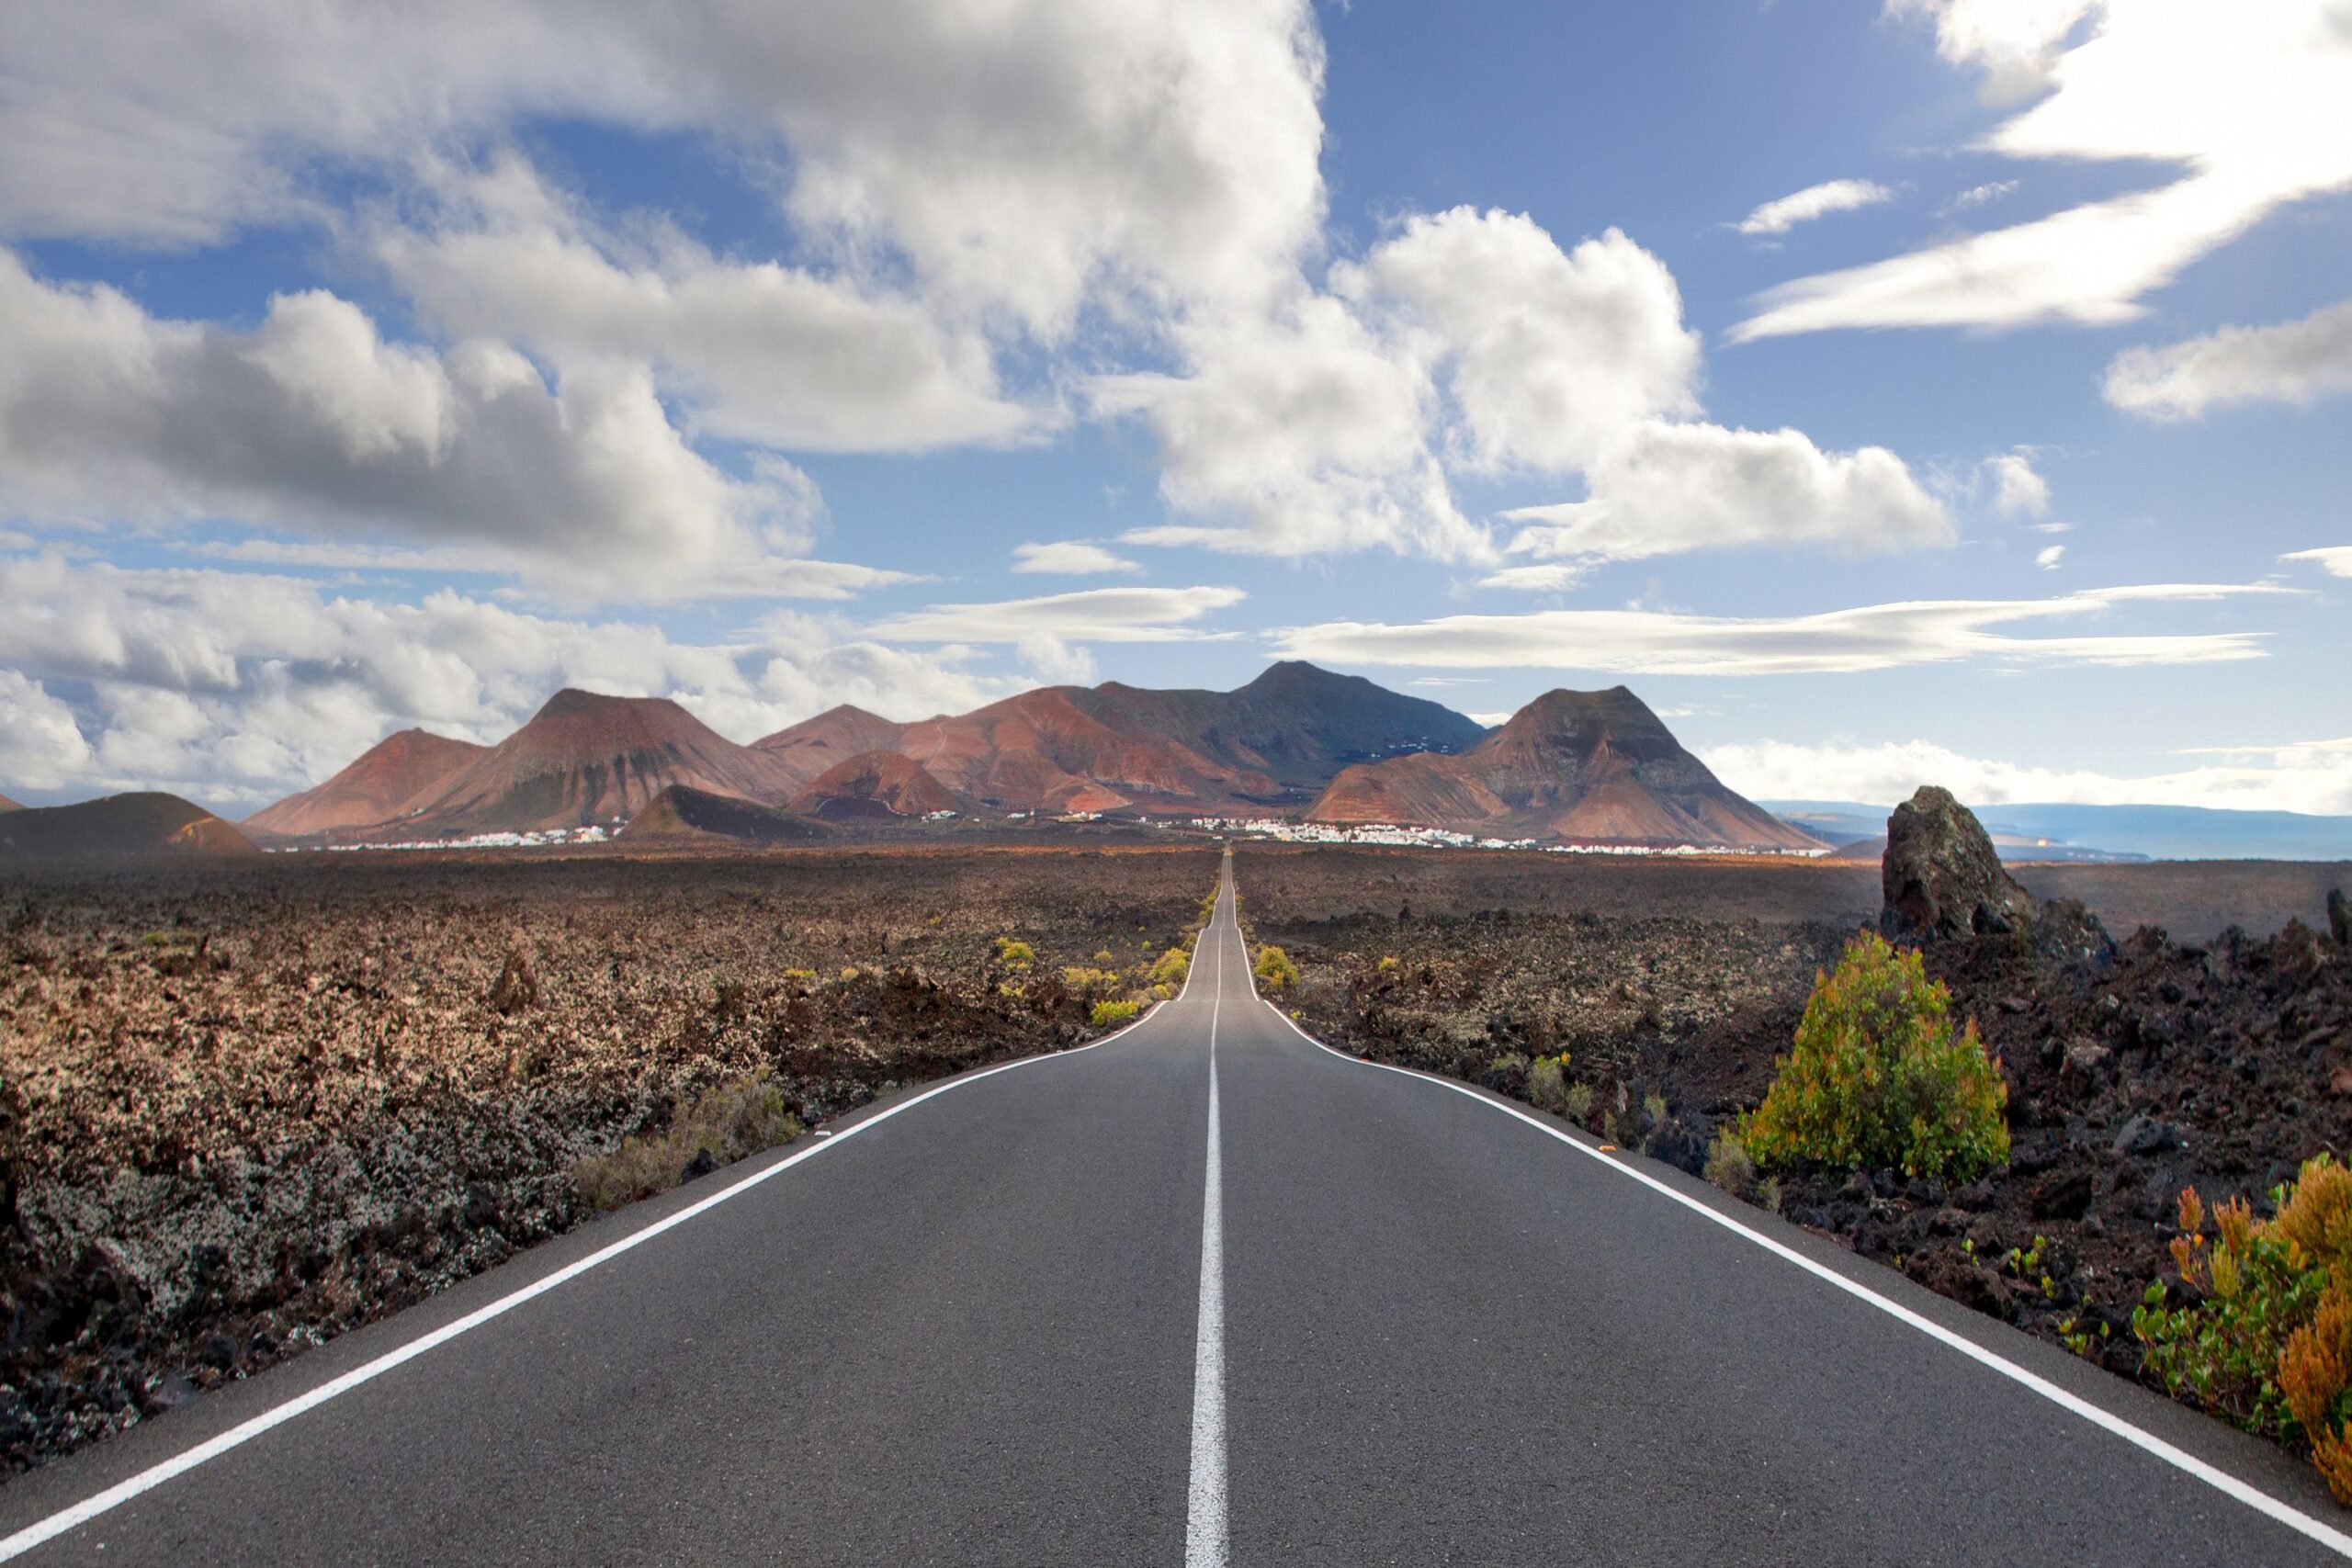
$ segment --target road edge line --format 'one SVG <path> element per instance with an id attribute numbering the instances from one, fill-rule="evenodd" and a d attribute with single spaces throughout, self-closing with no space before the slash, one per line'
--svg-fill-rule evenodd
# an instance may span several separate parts
<path id="1" fill-rule="evenodd" d="M 1392 1073 L 1455 1093 L 1520 1121 L 1604 1167 L 1632 1179 L 1970 1358 L 1988 1369 L 2346 1559 L 2352 1559 L 2352 1536 L 2308 1514 L 1931 1319 L 1623 1161 L 1611 1158 L 1533 1114 L 1497 1101 L 1465 1085 L 1404 1067 L 1350 1055 L 1315 1038 L 1273 1003 L 1261 996 L 1259 999 L 1306 1042 L 1345 1064 Z"/>
<path id="2" fill-rule="evenodd" d="M 303 1393 L 271 1407 L 217 1435 L 0 1539 L 0 1562 L 10 1561 L 522 1305 L 810 1159 L 937 1096 L 1001 1073 L 1081 1055 L 1112 1043 L 1152 1021 L 1164 1003 L 1156 1003 L 1138 1019 L 1102 1038 L 1062 1050 L 1043 1052 L 949 1078 L 859 1121 L 719 1190 L 439 1327 L 381 1354 Z"/>

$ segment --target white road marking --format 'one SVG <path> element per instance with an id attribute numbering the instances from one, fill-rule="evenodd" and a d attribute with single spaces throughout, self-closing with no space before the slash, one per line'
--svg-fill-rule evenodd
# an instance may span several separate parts
<path id="1" fill-rule="evenodd" d="M 1087 1045 L 1025 1058 L 952 1078 L 821 1139 L 790 1156 L 537 1280 L 209 1438 L 0 1540 L 0 1561 L 10 1560 L 112 1510 L 454 1339 L 695 1218 L 931 1099 L 1001 1073 L 1077 1055 L 1111 1043 L 1149 1022 L 1157 1007 L 1131 1024 Z"/>
<path id="2" fill-rule="evenodd" d="M 2352 1559 L 2352 1536 L 2291 1506 L 1927 1317 L 1624 1162 L 1608 1156 L 1534 1114 L 1498 1102 L 1463 1085 L 1386 1064 L 1363 1060 L 1336 1050 L 1316 1039 L 1271 1002 L 1265 1004 L 1308 1043 L 1348 1064 L 1394 1073 L 1453 1092 L 1521 1121 L 1603 1166 L 1649 1189 L 1961 1353 L 2046 1400 L 2126 1440 L 2151 1455 L 2346 1558 Z"/>
<path id="3" fill-rule="evenodd" d="M 1217 995 L 1213 1000 L 1209 1058 L 1209 1090 L 1194 1389 L 1185 1556 L 1186 1568 L 1225 1568 L 1228 1553 L 1222 1247 L 1220 1124 L 1216 1053 L 1217 1022 L 1221 1003 L 1224 942 L 1217 942 Z"/>

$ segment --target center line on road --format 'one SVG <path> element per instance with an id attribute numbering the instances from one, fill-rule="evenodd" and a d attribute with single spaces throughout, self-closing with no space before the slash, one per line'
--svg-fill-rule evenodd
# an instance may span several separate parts
<path id="1" fill-rule="evenodd" d="M 1195 1372 L 1185 1560 L 1187 1568 L 1224 1568 L 1227 1561 L 1227 1460 L 1224 1379 L 1224 1328 L 1222 1254 L 1220 1123 L 1216 1052 L 1217 1020 L 1221 1005 L 1223 942 L 1217 941 L 1217 991 L 1213 1000 L 1209 1058 L 1209 1090 Z"/>

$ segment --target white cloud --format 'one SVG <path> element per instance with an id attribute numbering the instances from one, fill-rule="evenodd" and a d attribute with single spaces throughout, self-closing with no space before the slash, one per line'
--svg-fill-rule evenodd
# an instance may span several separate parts
<path id="1" fill-rule="evenodd" d="M 1948 325 L 2001 328 L 2052 320 L 2102 325 L 2141 314 L 2141 298 L 2285 204 L 2352 185 L 2352 38 L 2336 0 L 2278 0 L 2249 6 L 2180 0 L 1890 0 L 1891 12 L 1932 17 L 1945 58 L 1984 68 L 1996 97 L 2052 89 L 1984 138 L 1982 149 L 2018 158 L 2083 161 L 2151 160 L 2179 167 L 2171 183 L 2072 208 L 2033 222 L 1939 244 L 1871 265 L 1797 280 L 1765 293 L 1758 312 L 1732 331 L 1735 341 L 1837 328 Z"/>
<path id="2" fill-rule="evenodd" d="M 1429 440 L 1432 391 L 1425 371 L 1378 339 L 1344 300 L 1306 292 L 1271 316 L 1189 323 L 1179 334 L 1192 371 L 1183 377 L 1138 374 L 1102 378 L 1091 389 L 1097 413 L 1144 419 L 1159 441 L 1162 495 L 1174 511 L 1201 520 L 1134 529 L 1122 536 L 1129 542 L 1274 555 L 1309 555 L 1378 547 L 1452 559 L 1481 559 L 1492 554 L 1485 536 L 1457 510 Z"/>
<path id="3" fill-rule="evenodd" d="M 2015 193 L 2021 182 L 2012 179 L 1988 182 L 1966 188 L 1956 194 L 1945 203 L 1939 215 L 1945 216 L 1979 208 Z"/>
<path id="4" fill-rule="evenodd" d="M 1023 543 L 1012 551 L 1016 563 L 1010 569 L 1016 573 L 1058 575 L 1088 575 L 1138 572 L 1138 564 L 1089 541 L 1056 541 L 1042 543 Z"/>
<path id="5" fill-rule="evenodd" d="M 454 335 L 504 337 L 564 368 L 613 361 L 646 365 L 691 408 L 696 432 L 793 450 L 893 451 L 1016 441 L 1049 426 L 1053 411 L 1023 407 L 1001 397 L 989 344 L 969 324 L 951 332 L 915 300 L 860 282 L 768 262 L 725 262 L 661 221 L 646 238 L 625 238 L 548 191 L 527 165 L 510 154 L 481 174 L 444 177 L 445 199 L 430 231 L 386 224 L 374 240 L 375 254 L 430 318 Z"/>
<path id="6" fill-rule="evenodd" d="M 683 443 L 643 372 L 618 366 L 582 370 L 550 389 L 514 350 L 481 342 L 461 344 L 445 355 L 385 343 L 357 307 L 322 291 L 277 296 L 254 333 L 155 319 L 111 288 L 50 287 L 0 249 L 0 513 L 27 520 L 164 525 L 222 517 L 356 539 L 387 533 L 418 544 L 500 551 L 533 581 L 568 592 L 650 596 L 698 591 L 721 575 L 739 576 L 803 547 L 819 504 L 809 481 L 781 460 L 765 459 L 751 480 L 725 475 Z"/>
<path id="7" fill-rule="evenodd" d="M 1769 741 L 1702 748 L 1702 758 L 1725 784 L 1750 798 L 1847 800 L 1884 803 L 1906 799 L 1920 784 L 1940 784 L 1980 807 L 2007 804 L 2164 805 L 2333 814 L 2352 813 L 2352 772 L 2344 762 L 2352 742 L 2338 741 L 2240 754 L 2240 761 L 2151 775 L 2117 775 L 2092 771 L 2052 769 L 1966 756 L 1928 741 L 1816 746 Z"/>
<path id="8" fill-rule="evenodd" d="M 1459 416 L 1455 456 L 1482 472 L 1520 467 L 1555 474 L 1585 466 L 1643 420 L 1697 412 L 1698 336 L 1682 325 L 1679 291 L 1665 265 L 1613 228 L 1566 251 L 1527 216 L 1463 208 L 1411 220 L 1357 265 L 1334 269 L 1333 288 L 1370 319 L 1384 322 L 1398 351 L 1442 379 Z"/>
<path id="9" fill-rule="evenodd" d="M 2045 547 L 2035 555 L 2035 565 L 2043 571 L 2053 571 L 2059 570 L 2067 548 L 2062 545 Z"/>
<path id="10" fill-rule="evenodd" d="M 81 775 L 91 761 L 91 751 L 69 706 L 16 670 L 0 669 L 0 784 L 27 791 L 58 789 Z"/>
<path id="11" fill-rule="evenodd" d="M 1007 0 L 982 6 L 932 0 L 878 0 L 850 9 L 729 0 L 659 11 L 612 0 L 525 0 L 495 6 L 435 0 L 400 9 L 322 5 L 294 13 L 254 0 L 91 0 L 62 10 L 0 10 L 0 55 L 10 66 L 0 105 L 0 226 L 11 231 L 175 243 L 213 242 L 243 223 L 309 214 L 322 176 L 355 164 L 392 169 L 452 142 L 493 139 L 520 120 L 573 118 L 644 131 L 707 130 L 790 171 L 785 201 L 797 222 L 855 257 L 884 248 L 903 256 L 933 296 L 1050 334 L 1066 331 L 1087 299 L 1103 291 L 1185 299 L 1248 299 L 1281 284 L 1319 229 L 1321 44 L 1305 0 L 1224 0 L 1174 8 L 1108 0 Z"/>
<path id="12" fill-rule="evenodd" d="M 1570 562 L 1507 567 L 1482 577 L 1476 585 L 1482 588 L 1530 592 L 1558 592 L 1576 586 L 1587 574 L 1587 567 Z"/>
<path id="13" fill-rule="evenodd" d="M 2095 615 L 2132 604 L 2218 601 L 2291 592 L 2266 585 L 2188 585 L 2091 589 L 2042 600 L 1913 602 L 1865 606 L 1810 615 L 1742 618 L 1644 610 L 1568 610 L 1449 616 L 1409 625 L 1333 622 L 1280 631 L 1275 638 L 1284 655 L 1332 663 L 1453 668 L 1530 668 L 1647 674 L 1742 676 L 1849 672 L 1975 659 L 2022 664 L 2165 665 L 2241 660 L 2264 657 L 2263 633 L 2011 636 L 1996 627 Z"/>
<path id="14" fill-rule="evenodd" d="M 2316 548 L 2282 555 L 2279 558 L 2283 561 L 2311 561 L 2334 576 L 2352 579 L 2352 546 Z"/>
<path id="15" fill-rule="evenodd" d="M 168 788 L 218 801 L 259 804 L 323 778 L 390 730 L 414 724 L 483 742 L 502 738 L 563 684 L 623 694 L 672 695 L 730 738 L 746 741 L 844 700 L 904 718 L 972 707 L 1012 690 L 1010 682 L 968 671 L 969 650 L 945 648 L 921 654 L 882 645 L 841 620 L 778 612 L 737 641 L 684 645 L 647 624 L 534 616 L 442 589 L 412 604 L 345 599 L 299 579 L 208 570 L 130 570 L 45 556 L 0 559 L 0 776 L 28 788 Z"/>
<path id="16" fill-rule="evenodd" d="M 1868 447 L 1850 453 L 1824 453 L 1798 431 L 1756 432 L 1711 424 L 1658 423 L 1641 425 L 1596 459 L 1589 474 L 1589 500 L 1521 508 L 1503 514 L 1525 525 L 1510 544 L 1514 552 L 1586 560 L 1634 559 L 1707 548 L 1822 547 L 1862 554 L 1947 545 L 1955 537 L 1947 512 L 1917 484 L 1901 459 L 1884 448 Z"/>
<path id="17" fill-rule="evenodd" d="M 2193 420 L 2212 408 L 2252 402 L 2278 402 L 2305 406 L 2327 395 L 2352 392 L 2352 301 L 2345 301 L 2293 321 L 2260 328 L 2231 327 L 2164 347 L 2135 347 L 2120 354 L 2109 365 L 2102 388 L 2107 400 L 2116 407 L 2158 420 Z"/>
<path id="18" fill-rule="evenodd" d="M 1870 180 L 1847 178 L 1821 183 L 1758 206 L 1735 226 L 1739 233 L 1753 236 L 1782 235 L 1797 225 L 1831 214 L 1884 203 L 1894 198 L 1894 191 Z"/>
<path id="19" fill-rule="evenodd" d="M 1995 511 L 2006 516 L 2045 517 L 2051 506 L 2051 491 L 2047 480 L 2033 468 L 2030 452 L 2021 449 L 2008 453 L 1997 454 L 1984 460 L 1982 470 L 1992 487 Z"/>
<path id="20" fill-rule="evenodd" d="M 1206 615 L 1241 602 L 1247 596 L 1242 590 L 1225 587 L 1157 588 L 1119 586 L 995 603 L 935 604 L 878 622 L 868 628 L 873 637 L 886 640 L 952 644 L 1014 644 L 1051 652 L 1044 637 L 1068 641 L 1155 642 L 1200 639 L 1220 636 L 1192 625 Z"/>

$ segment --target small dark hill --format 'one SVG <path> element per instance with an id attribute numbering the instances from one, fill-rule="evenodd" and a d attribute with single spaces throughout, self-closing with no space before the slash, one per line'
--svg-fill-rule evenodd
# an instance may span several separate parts
<path id="1" fill-rule="evenodd" d="M 390 736 L 325 782 L 254 812 L 244 820 L 245 828 L 288 836 L 311 835 L 341 829 L 366 828 L 399 818 L 417 799 L 435 794 L 469 764 L 487 754 L 489 748 L 411 728 Z"/>
<path id="2" fill-rule="evenodd" d="M 822 825 L 766 806 L 674 784 L 664 789 L 630 818 L 618 839 L 624 845 L 641 847 L 687 847 L 697 844 L 711 845 L 722 840 L 761 845 L 826 842 L 833 835 Z"/>
<path id="3" fill-rule="evenodd" d="M 117 863 L 257 860 L 264 852 L 234 826 L 181 797 L 161 793 L 132 793 L 57 807 L 20 808 L 0 817 L 0 864 Z"/>

